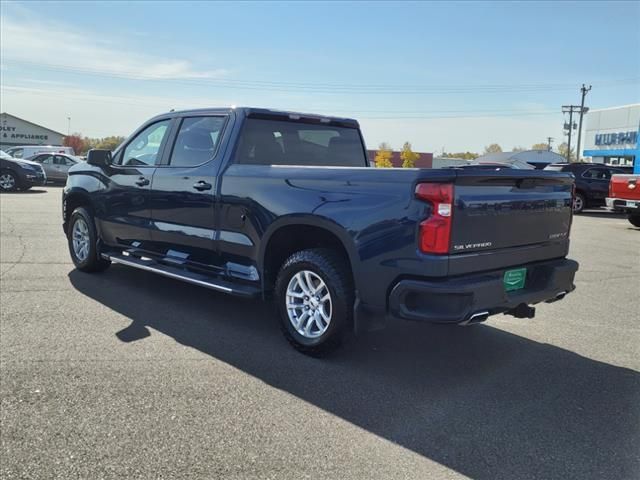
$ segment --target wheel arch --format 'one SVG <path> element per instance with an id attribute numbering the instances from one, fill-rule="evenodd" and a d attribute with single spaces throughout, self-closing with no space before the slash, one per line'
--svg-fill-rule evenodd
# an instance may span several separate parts
<path id="1" fill-rule="evenodd" d="M 258 266 L 261 273 L 263 290 L 268 293 L 273 287 L 279 268 L 290 255 L 296 251 L 312 248 L 328 247 L 336 250 L 345 257 L 355 285 L 357 260 L 357 254 L 353 240 L 342 226 L 327 218 L 316 216 L 307 216 L 303 217 L 292 215 L 280 219 L 272 224 L 264 235 L 260 245 L 258 257 Z"/>
<path id="2" fill-rule="evenodd" d="M 94 206 L 89 194 L 86 190 L 79 188 L 74 188 L 64 193 L 62 209 L 63 221 L 63 228 L 66 234 L 67 231 L 69 219 L 74 210 L 79 207 L 86 207 L 94 215 Z"/>

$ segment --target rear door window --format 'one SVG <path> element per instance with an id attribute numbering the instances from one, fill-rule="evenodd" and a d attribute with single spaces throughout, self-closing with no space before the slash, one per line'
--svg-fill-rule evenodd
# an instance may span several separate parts
<path id="1" fill-rule="evenodd" d="M 183 119 L 173 147 L 169 164 L 171 166 L 176 166 L 187 167 L 200 165 L 210 160 L 214 157 L 221 134 L 227 118 L 223 116 L 205 116 L 203 117 L 188 117 Z"/>
<path id="2" fill-rule="evenodd" d="M 599 180 L 610 180 L 611 175 L 608 169 L 602 168 L 591 168 L 584 172 L 582 176 L 585 178 Z"/>
<path id="3" fill-rule="evenodd" d="M 365 152 L 358 130 L 354 128 L 292 121 L 250 118 L 246 120 L 241 134 L 235 159 L 235 163 L 248 164 L 318 166 L 340 166 L 363 167 L 367 165 Z"/>

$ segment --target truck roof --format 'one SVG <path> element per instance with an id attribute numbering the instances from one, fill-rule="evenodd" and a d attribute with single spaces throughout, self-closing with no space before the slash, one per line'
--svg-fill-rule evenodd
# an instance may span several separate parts
<path id="1" fill-rule="evenodd" d="M 355 119 L 343 117 L 321 115 L 317 114 L 253 107 L 212 107 L 208 108 L 192 109 L 167 112 L 167 113 L 159 115 L 157 117 L 195 115 L 214 114 L 228 114 L 234 111 L 238 113 L 243 114 L 247 117 L 260 118 L 264 118 L 271 117 L 275 119 L 304 120 L 314 121 L 319 123 L 336 124 L 343 126 L 354 128 L 359 128 L 359 123 Z"/>

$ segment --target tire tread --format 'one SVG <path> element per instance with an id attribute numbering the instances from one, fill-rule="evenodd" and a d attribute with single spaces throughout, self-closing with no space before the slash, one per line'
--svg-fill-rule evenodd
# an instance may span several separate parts
<path id="1" fill-rule="evenodd" d="M 346 259 L 334 250 L 327 248 L 312 248 L 293 253 L 284 263 L 279 272 L 276 283 L 276 301 L 280 301 L 282 294 L 286 289 L 290 277 L 284 278 L 283 272 L 296 264 L 305 263 L 313 265 L 326 276 L 337 296 L 336 300 L 343 299 L 346 305 L 343 319 L 331 319 L 340 322 L 340 326 L 325 342 L 315 345 L 306 345 L 299 343 L 287 328 L 288 316 L 281 306 L 277 306 L 281 317 L 280 328 L 288 342 L 297 350 L 307 355 L 317 357 L 323 356 L 337 349 L 346 339 L 353 330 L 353 320 L 354 288 L 352 276 Z"/>

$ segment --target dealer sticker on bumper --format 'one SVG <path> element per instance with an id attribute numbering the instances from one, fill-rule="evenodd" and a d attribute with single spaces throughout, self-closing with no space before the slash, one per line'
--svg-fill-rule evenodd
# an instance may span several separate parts
<path id="1" fill-rule="evenodd" d="M 527 268 L 520 268 L 518 269 L 509 270 L 504 273 L 503 282 L 504 287 L 505 291 L 509 291 L 518 290 L 524 288 L 526 276 Z"/>

